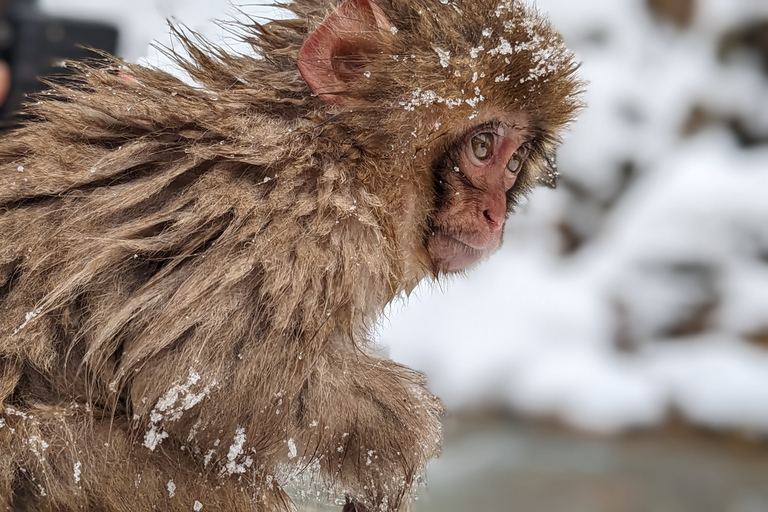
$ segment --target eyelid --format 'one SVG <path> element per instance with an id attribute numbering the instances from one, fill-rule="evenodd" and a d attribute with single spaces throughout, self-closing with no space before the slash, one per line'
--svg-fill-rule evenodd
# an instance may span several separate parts
<path id="1" fill-rule="evenodd" d="M 501 137 L 499 132 L 499 128 L 501 124 L 499 121 L 490 121 L 474 129 L 470 133 L 470 139 L 482 133 L 491 133 L 497 137 Z"/>
<path id="2" fill-rule="evenodd" d="M 523 150 L 524 152 L 524 157 L 529 157 L 533 151 L 533 139 L 528 139 L 521 144 L 518 150 L 518 151 Z"/>

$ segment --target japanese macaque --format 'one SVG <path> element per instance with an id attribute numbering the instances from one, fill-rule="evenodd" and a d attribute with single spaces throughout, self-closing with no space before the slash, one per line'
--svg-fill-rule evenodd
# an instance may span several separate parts
<path id="1" fill-rule="evenodd" d="M 28 105 L 26 125 L 0 139 L 0 468 L 0 508 L 14 510 L 176 510 L 279 511 L 293 508 L 285 486 L 339 500 L 347 511 L 406 511 L 429 460 L 439 454 L 441 403 L 425 389 L 423 376 L 371 352 L 371 327 L 392 298 L 409 292 L 420 280 L 465 270 L 499 247 L 506 215 L 534 184 L 554 184 L 553 153 L 561 133 L 582 106 L 574 58 L 545 19 L 518 0 L 312 0 L 297 0 L 287 5 L 294 18 L 240 27 L 258 56 L 237 55 L 179 32 L 186 56 L 172 54 L 194 82 L 193 86 L 159 70 L 113 60 L 77 65 L 74 77 L 51 82 L 51 89 Z"/>

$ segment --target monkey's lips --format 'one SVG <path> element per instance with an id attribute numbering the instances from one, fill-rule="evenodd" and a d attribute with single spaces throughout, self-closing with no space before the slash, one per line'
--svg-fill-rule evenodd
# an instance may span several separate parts
<path id="1" fill-rule="evenodd" d="M 459 234 L 455 235 L 440 231 L 436 231 L 429 241 L 429 251 L 436 269 L 441 272 L 458 272 L 466 269 L 474 265 L 496 250 L 500 244 L 500 240 L 483 243 L 474 242 L 471 236 Z"/>

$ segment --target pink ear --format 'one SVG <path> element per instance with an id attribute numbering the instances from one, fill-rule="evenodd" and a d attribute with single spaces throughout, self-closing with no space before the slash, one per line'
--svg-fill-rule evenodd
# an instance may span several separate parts
<path id="1" fill-rule="evenodd" d="M 350 96 L 348 84 L 363 74 L 356 64 L 365 61 L 364 55 L 381 53 L 391 35 L 392 25 L 383 11 L 371 0 L 345 0 L 309 37 L 300 49 L 298 57 L 298 66 L 302 76 L 314 93 L 328 103 L 349 106 L 360 102 Z"/>

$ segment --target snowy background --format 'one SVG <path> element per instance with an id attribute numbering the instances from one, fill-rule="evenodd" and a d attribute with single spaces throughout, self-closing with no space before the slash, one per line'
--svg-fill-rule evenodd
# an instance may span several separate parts
<path id="1" fill-rule="evenodd" d="M 395 305 L 380 330 L 380 341 L 393 358 L 428 373 L 431 388 L 453 411 L 495 407 L 538 418 L 554 418 L 580 429 L 603 434 L 661 425 L 673 414 L 700 426 L 759 435 L 768 434 L 768 1 L 758 0 L 538 0 L 583 63 L 582 76 L 589 81 L 586 112 L 573 127 L 558 157 L 563 179 L 557 191 L 539 190 L 508 224 L 503 250 L 465 277 L 421 288 L 405 303 Z M 121 28 L 120 56 L 163 66 L 157 51 L 147 49 L 152 39 L 170 44 L 165 19 L 171 17 L 219 42 L 227 34 L 209 20 L 227 18 L 236 10 L 224 0 L 40 0 L 48 13 L 112 22 Z M 280 14 L 271 7 L 242 5 L 244 12 L 269 16 Z"/>

